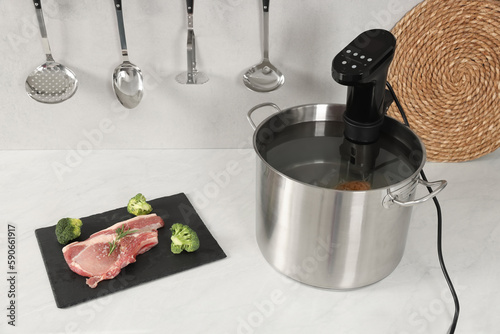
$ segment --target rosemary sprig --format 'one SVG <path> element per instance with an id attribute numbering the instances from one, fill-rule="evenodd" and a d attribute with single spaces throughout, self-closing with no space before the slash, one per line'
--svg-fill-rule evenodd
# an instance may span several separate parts
<path id="1" fill-rule="evenodd" d="M 123 227 L 117 229 L 116 231 L 117 235 L 115 239 L 111 242 L 108 243 L 110 248 L 109 251 L 108 256 L 111 255 L 116 248 L 119 240 L 130 234 L 137 232 L 139 230 L 126 230 L 125 228 L 125 224 L 121 226 Z"/>

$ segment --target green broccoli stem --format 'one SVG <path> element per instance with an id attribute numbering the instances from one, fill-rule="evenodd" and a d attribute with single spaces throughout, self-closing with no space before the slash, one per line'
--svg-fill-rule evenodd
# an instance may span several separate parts
<path id="1" fill-rule="evenodd" d="M 171 238 L 172 242 L 176 245 L 181 246 L 184 244 L 176 237 L 174 236 L 172 237 Z"/>

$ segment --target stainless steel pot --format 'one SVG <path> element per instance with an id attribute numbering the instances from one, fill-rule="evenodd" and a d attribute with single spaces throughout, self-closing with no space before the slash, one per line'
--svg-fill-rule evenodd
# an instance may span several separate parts
<path id="1" fill-rule="evenodd" d="M 391 273 L 397 266 L 403 256 L 413 205 L 424 202 L 437 195 L 446 185 L 446 181 L 426 182 L 418 176 L 425 163 L 425 148 L 419 138 L 407 127 L 395 120 L 386 116 L 382 132 L 389 150 L 395 149 L 392 168 L 381 174 L 387 185 L 361 191 L 336 190 L 327 182 L 323 184 L 313 180 L 311 175 L 302 176 L 302 171 L 313 175 L 315 171 L 335 168 L 324 155 L 328 155 L 323 147 L 318 150 L 315 146 L 300 142 L 300 138 L 313 137 L 320 141 L 333 137 L 342 137 L 343 129 L 342 116 L 345 106 L 334 104 L 315 104 L 298 106 L 282 110 L 272 103 L 256 105 L 248 113 L 248 119 L 254 129 L 253 143 L 257 156 L 257 200 L 256 231 L 257 243 L 265 259 L 278 271 L 296 280 L 312 286 L 342 290 L 362 287 L 377 282 Z M 252 119 L 253 111 L 269 105 L 278 111 L 256 126 Z M 430 194 L 414 199 L 418 184 L 435 188 Z M 332 146 L 332 153 L 338 149 Z"/>

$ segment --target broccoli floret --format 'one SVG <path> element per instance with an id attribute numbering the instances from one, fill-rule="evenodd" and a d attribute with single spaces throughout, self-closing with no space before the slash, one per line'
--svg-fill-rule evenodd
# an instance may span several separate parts
<path id="1" fill-rule="evenodd" d="M 146 198 L 140 193 L 138 193 L 138 194 L 130 199 L 127 206 L 127 211 L 132 214 L 137 216 L 140 215 L 144 215 L 149 214 L 152 210 L 152 206 L 148 203 L 146 202 Z"/>
<path id="2" fill-rule="evenodd" d="M 178 254 L 185 250 L 188 252 L 194 252 L 199 248 L 200 244 L 199 239 L 196 232 L 189 227 L 189 226 L 178 223 L 172 225 L 170 229 L 172 233 L 171 239 L 172 241 L 171 246 L 171 250 L 174 254 Z"/>
<path id="3" fill-rule="evenodd" d="M 56 227 L 55 232 L 58 242 L 63 245 L 67 244 L 68 242 L 77 238 L 80 236 L 81 232 L 82 220 L 75 218 L 63 218 L 58 221 Z"/>

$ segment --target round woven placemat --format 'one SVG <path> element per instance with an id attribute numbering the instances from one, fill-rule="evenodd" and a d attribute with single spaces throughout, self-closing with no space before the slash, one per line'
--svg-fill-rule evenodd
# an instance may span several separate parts
<path id="1" fill-rule="evenodd" d="M 471 160 L 487 154 L 500 147 L 500 0 L 425 0 L 410 11 L 396 24 L 392 31 L 397 39 L 396 51 L 388 78 L 405 110 L 411 127 L 423 141 L 427 151 L 427 157 L 429 161 L 456 162 Z M 388 112 L 390 116 L 401 119 L 399 112 L 393 103 Z"/>

